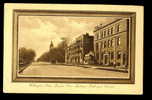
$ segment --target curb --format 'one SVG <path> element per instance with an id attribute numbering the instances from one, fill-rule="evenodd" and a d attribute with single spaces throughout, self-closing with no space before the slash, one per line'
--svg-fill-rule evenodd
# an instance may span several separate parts
<path id="1" fill-rule="evenodd" d="M 103 67 L 101 68 L 101 67 L 89 67 L 90 66 L 76 65 L 80 67 L 83 67 L 83 68 L 93 68 L 93 69 L 99 69 L 99 70 L 108 70 L 108 71 L 124 72 L 124 73 L 128 73 L 128 70 L 120 70 L 120 69 L 109 69 L 109 68 L 103 68 Z M 67 66 L 75 66 L 75 65 L 67 65 Z M 65 64 L 66 65 L 66 64 Z"/>
<path id="2" fill-rule="evenodd" d="M 127 73 L 129 72 L 126 70 L 113 69 L 102 68 L 94 68 L 96 69 L 100 69 L 105 70 L 114 71 Z"/>
<path id="3" fill-rule="evenodd" d="M 28 67 L 23 67 L 25 68 L 21 68 L 19 71 L 19 73 L 21 73 Z"/>
<path id="4" fill-rule="evenodd" d="M 114 71 L 127 73 L 129 72 L 126 70 L 113 69 L 104 68 L 102 67 L 103 68 L 97 67 L 91 67 L 87 66 L 79 65 L 80 67 L 87 68 L 92 68 L 101 70 L 105 70 Z"/>

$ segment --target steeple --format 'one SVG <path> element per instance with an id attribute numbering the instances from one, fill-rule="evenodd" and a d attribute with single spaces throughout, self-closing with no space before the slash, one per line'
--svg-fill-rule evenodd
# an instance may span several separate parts
<path id="1" fill-rule="evenodd" d="M 50 49 L 53 48 L 53 43 L 51 39 L 50 48 Z"/>

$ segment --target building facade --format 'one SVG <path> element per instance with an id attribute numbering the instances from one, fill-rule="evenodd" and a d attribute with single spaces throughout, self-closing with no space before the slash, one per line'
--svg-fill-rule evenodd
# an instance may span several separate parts
<path id="1" fill-rule="evenodd" d="M 119 19 L 117 20 L 112 22 L 106 25 L 102 26 L 103 25 L 96 26 L 93 32 L 94 32 L 94 45 L 95 59 L 97 64 L 105 66 L 109 66 L 122 67 L 127 68 L 128 56 L 128 44 L 129 26 L 129 19 Z"/>
<path id="2" fill-rule="evenodd" d="M 89 34 L 88 33 L 84 34 L 76 38 L 77 39 L 66 48 L 65 57 L 65 63 L 70 64 L 84 64 L 84 59 L 85 55 L 91 51 L 95 50 L 94 49 L 93 43 L 94 39 L 94 38 L 93 36 L 89 36 Z"/>

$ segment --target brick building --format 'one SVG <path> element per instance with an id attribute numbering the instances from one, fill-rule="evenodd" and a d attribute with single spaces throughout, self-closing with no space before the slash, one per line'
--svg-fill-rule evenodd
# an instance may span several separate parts
<path id="1" fill-rule="evenodd" d="M 93 36 L 89 36 L 89 34 L 87 33 L 85 34 L 84 34 L 76 38 L 75 41 L 68 46 L 65 53 L 65 63 L 70 64 L 84 64 L 84 59 L 85 55 L 91 51 L 95 50 L 94 49 L 93 43 L 94 39 L 94 38 Z"/>
<path id="2" fill-rule="evenodd" d="M 129 24 L 129 19 L 126 19 L 122 18 L 124 19 L 119 19 L 108 24 L 103 26 L 104 25 L 100 25 L 96 26 L 93 32 L 94 32 L 94 48 L 96 63 L 100 65 L 107 66 L 114 66 L 127 68 L 128 56 L 128 46 Z"/>

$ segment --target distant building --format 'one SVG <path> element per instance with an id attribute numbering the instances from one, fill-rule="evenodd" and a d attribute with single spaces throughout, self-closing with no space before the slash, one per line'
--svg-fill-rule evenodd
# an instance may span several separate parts
<path id="1" fill-rule="evenodd" d="M 50 50 L 54 47 L 53 42 L 51 40 L 50 46 Z"/>
<path id="2" fill-rule="evenodd" d="M 128 56 L 128 44 L 129 26 L 129 19 L 119 19 L 115 21 L 112 21 L 114 22 L 108 24 L 104 26 L 100 25 L 99 27 L 95 27 L 94 32 L 94 47 L 95 57 L 97 64 L 105 66 L 118 66 L 122 67 L 127 68 Z"/>
<path id="3" fill-rule="evenodd" d="M 89 34 L 87 33 L 85 34 L 84 34 L 76 38 L 77 39 L 66 48 L 65 57 L 65 63 L 74 64 L 84 64 L 84 59 L 85 55 L 91 51 L 95 50 L 92 48 L 94 47 L 93 44 L 94 38 L 93 36 L 89 36 Z"/>

